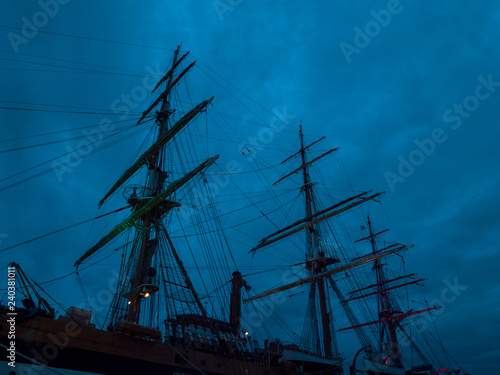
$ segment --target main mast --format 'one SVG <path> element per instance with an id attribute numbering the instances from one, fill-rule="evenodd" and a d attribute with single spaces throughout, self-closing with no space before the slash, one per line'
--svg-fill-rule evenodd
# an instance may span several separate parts
<path id="1" fill-rule="evenodd" d="M 306 150 L 325 138 L 325 136 L 305 146 L 302 125 L 300 125 L 299 133 L 300 139 L 300 150 L 284 160 L 282 164 L 296 156 L 300 156 L 301 165 L 275 182 L 276 184 L 298 172 L 302 173 L 302 183 L 301 190 L 304 194 L 305 200 L 305 217 L 263 238 L 250 252 L 254 252 L 262 248 L 301 231 L 305 231 L 306 240 L 305 263 L 307 277 L 260 294 L 245 300 L 246 302 L 264 297 L 303 285 L 309 285 L 309 295 L 302 339 L 302 345 L 304 349 L 333 358 L 334 354 L 333 347 L 337 352 L 332 328 L 330 300 L 327 294 L 327 281 L 339 299 L 348 317 L 353 325 L 358 325 L 359 322 L 336 283 L 331 276 L 403 250 L 409 247 L 404 246 L 368 256 L 334 268 L 329 266 L 341 262 L 337 259 L 325 256 L 325 252 L 321 251 L 317 225 L 322 222 L 381 196 L 384 192 L 374 193 L 370 191 L 357 194 L 318 211 L 314 201 L 314 191 L 309 172 L 309 166 L 324 157 L 336 151 L 338 148 L 331 149 L 317 157 L 307 162 Z M 356 333 L 368 351 L 373 352 L 373 347 L 369 339 L 361 329 L 356 329 Z M 321 330 L 317 324 L 321 323 Z M 319 300 L 319 312 L 317 306 Z"/>
<path id="2" fill-rule="evenodd" d="M 332 347 L 332 338 L 330 326 L 330 318 L 327 309 L 327 305 L 324 279 L 320 278 L 316 283 L 320 305 L 321 323 L 325 358 L 333 358 Z M 300 152 L 303 169 L 303 189 L 305 197 L 306 222 L 311 223 L 313 215 L 313 200 L 314 198 L 306 159 L 306 155 L 304 147 L 304 142 L 301 123 L 299 130 L 301 148 Z M 317 231 L 313 225 L 306 230 L 306 263 L 311 265 L 308 272 L 313 275 L 321 272 L 322 268 L 319 259 L 319 252 L 317 238 Z M 315 302 L 314 292 L 309 293 L 309 300 L 308 305 L 312 306 Z M 314 320 L 316 317 L 309 317 Z M 311 285 L 314 290 L 315 286 Z"/>

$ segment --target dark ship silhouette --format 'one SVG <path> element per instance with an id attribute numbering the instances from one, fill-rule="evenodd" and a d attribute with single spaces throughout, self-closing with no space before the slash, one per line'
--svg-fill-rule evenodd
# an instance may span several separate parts
<path id="1" fill-rule="evenodd" d="M 3 358 L 2 368 L 26 374 L 211 374 L 312 374 L 335 375 L 342 374 L 344 361 L 336 342 L 331 301 L 336 298 L 351 324 L 347 329 L 354 330 L 361 345 L 349 372 L 386 375 L 459 373 L 445 368 L 436 368 L 403 327 L 403 320 L 436 308 L 402 311 L 393 294 L 394 290 L 425 281 L 412 274 L 389 277 L 382 259 L 408 249 L 414 245 L 392 244 L 379 249 L 376 240 L 385 230 L 374 234 L 370 218 L 366 223 L 369 234 L 358 241 L 370 243 L 370 252 L 357 257 L 342 257 L 331 247 L 325 245 L 323 231 L 330 229 L 325 223 L 336 216 L 381 197 L 383 193 L 362 192 L 322 209 L 316 199 L 315 182 L 311 179 L 310 168 L 317 161 L 337 151 L 332 149 L 313 159 L 308 159 L 308 151 L 324 138 L 305 145 L 301 125 L 299 134 L 300 148 L 283 162 L 298 160 L 300 165 L 275 183 L 300 174 L 300 195 L 297 199 L 303 200 L 305 216 L 265 237 L 251 252 L 256 253 L 265 247 L 293 235 L 305 236 L 303 277 L 260 294 L 242 298 L 242 292 L 250 289 L 239 270 L 219 277 L 219 290 L 228 292 L 219 302 L 230 318 L 223 320 L 210 315 L 204 303 L 205 296 L 200 296 L 193 285 L 168 226 L 171 215 L 181 204 L 178 197 L 187 196 L 195 183 L 203 180 L 204 174 L 217 159 L 218 155 L 196 162 L 185 163 L 181 172 L 172 171 L 172 150 L 169 146 L 186 127 L 211 104 L 213 97 L 203 101 L 185 113 L 171 106 L 176 85 L 194 66 L 194 62 L 178 72 L 189 53 L 181 54 L 177 47 L 170 68 L 154 89 L 156 98 L 137 123 L 152 121 L 155 135 L 154 141 L 123 174 L 99 202 L 100 207 L 139 171 L 145 171 L 144 184 L 125 186 L 123 193 L 131 213 L 75 262 L 77 268 L 118 236 L 128 233 L 130 237 L 120 269 L 117 288 L 104 324 L 101 328 L 92 323 L 92 311 L 71 307 L 61 316 L 56 316 L 54 310 L 18 264 L 10 265 L 18 286 L 26 298 L 1 307 L 2 325 L 0 335 L 1 345 L 14 353 L 16 368 L 8 367 L 9 358 Z M 298 344 L 285 344 L 278 339 L 267 340 L 260 346 L 242 326 L 242 300 L 246 303 L 300 286 L 306 286 L 308 295 L 303 333 Z M 345 273 L 352 274 L 365 265 L 372 268 L 373 279 L 347 296 L 334 276 Z M 376 302 L 376 320 L 362 323 L 351 305 L 355 301 L 373 305 L 373 298 Z M 212 242 L 202 249 L 214 253 L 213 273 L 219 272 L 216 261 L 227 265 L 224 242 Z M 422 363 L 408 368 L 399 347 L 402 334 Z M 15 319 L 15 344 L 13 349 L 9 333 L 9 322 Z M 365 358 L 360 370 L 356 370 L 356 359 L 362 352 Z M 374 326 L 378 327 L 375 334 L 365 329 Z M 200 227 L 200 236 L 206 228 Z"/>

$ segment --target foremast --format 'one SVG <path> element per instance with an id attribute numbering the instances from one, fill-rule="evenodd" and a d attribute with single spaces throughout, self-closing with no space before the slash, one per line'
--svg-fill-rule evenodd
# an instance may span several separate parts
<path id="1" fill-rule="evenodd" d="M 148 171 L 144 186 L 134 185 L 125 189 L 127 201 L 132 209 L 132 213 L 92 247 L 75 263 L 76 267 L 121 233 L 134 226 L 136 231 L 131 253 L 124 272 L 125 276 L 120 276 L 123 284 L 118 289 L 112 304 L 111 319 L 109 328 L 113 329 L 116 322 L 123 319 L 131 323 L 141 323 L 141 306 L 144 301 L 158 291 L 160 283 L 156 266 L 162 260 L 153 262 L 156 256 L 161 258 L 159 251 L 161 243 L 167 248 L 180 274 L 183 285 L 177 285 L 188 290 L 199 312 L 206 318 L 207 314 L 203 306 L 163 223 L 163 219 L 172 208 L 179 207 L 180 203 L 171 200 L 176 191 L 216 161 L 218 155 L 208 159 L 177 180 L 170 182 L 166 187 L 168 160 L 166 150 L 170 141 L 199 114 L 203 112 L 214 97 L 203 101 L 188 112 L 173 124 L 170 116 L 175 112 L 170 105 L 170 95 L 176 83 L 194 66 L 193 62 L 174 78 L 176 69 L 188 53 L 179 58 L 180 45 L 174 53 L 172 67 L 158 83 L 153 92 L 164 83 L 165 89 L 139 119 L 138 124 L 147 117 L 154 108 L 159 105 L 154 117 L 157 128 L 155 141 L 117 181 L 99 203 L 99 207 L 141 168 L 146 166 Z M 170 282 L 161 275 L 163 283 Z"/>
<path id="2" fill-rule="evenodd" d="M 163 210 L 153 209 L 143 216 L 143 228 L 139 255 L 135 270 L 135 276 L 132 284 L 127 321 L 138 323 L 140 314 L 141 301 L 149 296 L 147 289 L 155 290 L 155 286 L 148 287 L 147 277 L 156 272 L 151 269 L 153 256 L 157 252 L 158 241 L 156 240 L 162 231 L 165 236 L 174 257 L 184 277 L 186 285 L 190 290 L 202 314 L 206 316 L 206 312 L 167 232 L 163 225 L 162 218 L 164 214 Z M 170 98 L 175 67 L 178 65 L 180 45 L 174 52 L 172 67 L 156 86 L 153 92 L 165 80 L 165 90 L 159 97 L 160 103 L 156 100 L 154 104 L 160 104 L 160 108 L 156 115 L 156 123 L 158 127 L 157 138 L 155 143 L 162 139 L 169 128 L 170 116 L 173 112 L 170 108 Z M 146 182 L 146 190 L 151 197 L 157 197 L 163 189 L 168 173 L 165 169 L 167 163 L 165 148 L 161 147 L 153 154 L 147 163 L 148 172 Z M 141 117 L 138 122 L 142 121 L 154 106 L 150 106 Z M 194 64 L 192 64 L 178 76 L 182 77 Z M 152 239 L 152 228 L 157 236 Z M 138 292 L 143 284 L 147 290 L 143 288 L 142 292 Z"/>

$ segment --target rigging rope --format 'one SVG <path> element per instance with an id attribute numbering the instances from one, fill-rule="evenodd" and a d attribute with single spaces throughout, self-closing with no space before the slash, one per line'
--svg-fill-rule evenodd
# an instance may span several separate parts
<path id="1" fill-rule="evenodd" d="M 140 47 L 169 51 L 175 51 L 175 49 L 172 49 L 154 46 L 139 44 L 127 42 L 115 41 L 107 39 L 82 36 L 64 33 L 51 32 L 42 30 L 38 30 L 38 33 L 61 36 L 69 37 L 79 39 L 104 42 L 108 43 L 124 45 Z M 4 25 L 0 25 L 1 28 L 15 29 L 24 31 L 22 28 L 13 26 Z"/>
<path id="2" fill-rule="evenodd" d="M 12 107 L 0 106 L 0 109 L 9 110 L 30 111 L 42 112 L 59 113 L 80 114 L 102 115 L 113 116 L 123 115 L 122 113 L 106 112 L 98 112 L 80 111 L 58 110 L 41 109 L 35 108 L 28 108 Z"/>
<path id="3" fill-rule="evenodd" d="M 32 135 L 16 138 L 8 139 L 4 140 L 0 140 L 0 143 L 4 142 L 8 142 L 21 140 L 31 138 L 44 136 L 61 133 L 74 131 L 76 130 L 89 129 L 102 126 L 102 124 L 97 124 L 93 125 L 89 125 L 81 127 L 75 128 L 66 129 L 52 132 L 38 134 Z M 107 124 L 113 124 L 131 121 L 135 121 L 139 119 L 137 118 L 131 118 L 133 119 L 128 119 L 110 122 Z"/>
<path id="4" fill-rule="evenodd" d="M 52 64 L 43 63 L 17 59 L 12 59 L 8 58 L 0 57 L 0 60 L 20 62 L 23 63 L 38 65 L 54 67 L 62 68 L 79 71 L 86 72 L 96 73 L 100 73 L 108 75 L 128 76 L 139 77 L 143 77 L 143 75 L 132 74 L 112 72 L 106 71 L 102 71 L 93 69 L 89 69 L 76 67 L 65 66 Z"/>
<path id="5" fill-rule="evenodd" d="M 84 284 L 80 275 L 77 269 L 76 273 L 77 279 L 80 287 L 83 294 L 88 307 L 93 313 L 94 318 L 98 326 L 99 325 L 100 326 L 97 316 L 93 310 L 93 306 L 91 304 L 85 289 Z"/>
<path id="6" fill-rule="evenodd" d="M 39 236 L 26 241 L 1 249 L 0 248 L 0 252 L 4 252 L 21 246 L 29 243 L 46 237 L 66 230 L 81 225 L 99 218 L 101 218 L 115 213 L 126 209 L 129 209 L 131 207 L 124 207 L 119 209 L 118 209 L 95 217 L 91 219 L 86 220 L 60 229 L 49 233 L 44 235 Z"/>
<path id="7" fill-rule="evenodd" d="M 141 129 L 114 141 L 107 145 L 98 148 L 86 154 L 82 155 L 80 154 L 76 157 L 65 162 L 60 164 L 58 167 L 66 166 L 76 161 L 84 158 L 94 154 L 98 152 L 108 148 L 124 140 L 133 137 L 145 129 Z M 42 165 L 54 160 L 56 160 L 63 156 L 73 153 L 78 150 L 88 147 L 89 145 L 100 141 L 96 141 L 84 145 L 78 148 L 44 162 L 36 166 L 32 167 L 0 180 L 0 182 L 8 179 Z M 36 174 L 13 183 L 4 187 L 0 188 L 0 192 L 16 186 L 51 172 L 55 168 L 50 168 Z M 111 134 L 108 138 L 112 136 L 123 132 L 128 129 L 126 129 L 119 132 Z"/>
<path id="8" fill-rule="evenodd" d="M 4 150 L 0 150 L 0 153 L 4 153 L 16 151 L 20 151 L 33 148 L 45 146 L 54 144 L 64 142 L 80 139 L 84 138 L 88 138 L 88 135 L 83 134 L 85 135 L 82 135 L 70 138 L 62 139 L 54 141 L 47 142 L 36 144 L 20 147 Z M 135 127 L 135 125 L 131 125 L 124 127 L 123 131 L 130 129 Z"/>
<path id="9" fill-rule="evenodd" d="M 58 58 L 45 56 L 29 54 L 19 52 L 15 52 L 4 50 L 0 50 L 1 53 L 5 53 L 18 56 L 18 55 L 32 57 L 40 58 L 48 60 L 68 62 L 83 65 L 96 67 L 109 69 L 113 70 L 117 70 L 126 71 L 130 73 L 141 73 L 143 72 L 127 69 L 119 68 L 108 66 L 96 64 L 84 63 L 80 61 L 69 60 L 65 59 L 60 59 Z"/>

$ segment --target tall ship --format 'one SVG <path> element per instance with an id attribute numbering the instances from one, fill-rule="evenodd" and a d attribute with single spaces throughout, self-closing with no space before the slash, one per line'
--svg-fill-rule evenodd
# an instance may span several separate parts
<path id="1" fill-rule="evenodd" d="M 363 191 L 341 199 L 329 196 L 330 204 L 323 206 L 318 181 L 312 172 L 316 163 L 338 152 L 336 147 L 311 158 L 312 151 L 323 141 L 324 137 L 307 144 L 300 124 L 297 147 L 282 163 L 289 171 L 274 183 L 275 188 L 294 179 L 294 201 L 301 216 L 290 221 L 292 211 L 287 212 L 280 228 L 261 233 L 262 241 L 247 246 L 255 260 L 267 251 L 283 254 L 278 246 L 285 246 L 296 262 L 292 264 L 284 257 L 277 268 L 269 270 L 287 273 L 275 287 L 255 292 L 252 279 L 262 277 L 262 273 L 241 275 L 216 204 L 217 193 L 211 190 L 207 178 L 220 155 L 200 155 L 188 127 L 212 104 L 213 96 L 186 110 L 172 105 L 179 102 L 176 87 L 196 64 L 178 47 L 174 53 L 170 67 L 153 89 L 154 100 L 139 118 L 137 125 L 150 127 L 150 142 L 139 150 L 135 159 L 103 196 L 97 205 L 105 207 L 110 199 L 121 193 L 127 205 L 115 211 L 128 210 L 128 214 L 74 262 L 75 272 L 90 267 L 97 256 L 106 257 L 106 253 L 121 253 L 114 293 L 104 320 L 99 323 L 91 309 L 73 306 L 56 315 L 54 304 L 39 285 L 30 278 L 20 264 L 13 262 L 8 269 L 9 277 L 16 289 L 1 306 L 0 344 L 9 355 L 1 357 L 2 373 L 43 374 L 154 374 L 205 374 L 210 375 L 269 374 L 341 375 L 346 367 L 349 374 L 409 375 L 414 374 L 442 375 L 461 372 L 435 353 L 444 349 L 422 348 L 421 332 L 413 328 L 417 318 L 440 308 L 432 306 L 416 309 L 409 306 L 407 290 L 425 282 L 414 273 L 396 274 L 392 268 L 412 246 L 385 242 L 386 229 L 378 231 L 368 215 L 362 218 L 362 236 L 352 241 L 339 235 L 336 220 L 352 213 L 359 219 L 359 208 L 378 203 L 384 192 Z M 277 333 L 268 329 L 265 340 L 258 340 L 258 336 L 271 318 L 280 321 L 280 327 L 291 327 L 276 315 L 279 307 L 288 305 L 303 324 L 301 334 Z M 344 331 L 354 331 L 358 350 L 351 363 L 347 363 L 340 338 Z M 200 272 L 197 258 L 206 260 L 206 276 L 193 276 L 184 260 L 190 254 Z M 249 308 L 259 303 L 277 308 L 268 314 L 261 308 L 252 314 Z M 189 220 L 180 216 L 183 205 L 191 205 Z M 341 315 L 349 325 L 339 326 L 336 317 Z M 437 339 L 431 343 L 425 332 L 423 344 L 441 344 Z M 300 302 L 292 295 L 296 291 Z"/>
<path id="2" fill-rule="evenodd" d="M 416 273 L 397 274 L 391 267 L 391 256 L 395 255 L 404 266 L 404 258 L 401 254 L 414 246 L 379 239 L 389 229 L 383 229 L 375 232 L 369 215 L 360 223 L 361 238 L 342 243 L 340 231 L 330 221 L 371 202 L 377 202 L 386 192 L 366 191 L 335 202 L 332 206 L 322 207 L 318 201 L 318 181 L 311 178 L 310 168 L 317 162 L 335 152 L 338 148 L 329 149 L 313 158 L 308 158 L 307 151 L 325 138 L 320 138 L 309 144 L 305 144 L 301 123 L 299 133 L 299 150 L 284 160 L 281 165 L 297 158 L 299 165 L 274 183 L 278 184 L 286 179 L 300 176 L 297 187 L 301 193 L 304 202 L 303 217 L 264 237 L 250 252 L 255 253 L 295 235 L 304 234 L 304 261 L 293 266 L 303 265 L 304 269 L 297 279 L 244 300 L 248 302 L 303 287 L 307 300 L 300 345 L 285 346 L 284 355 L 288 359 L 317 355 L 329 358 L 341 358 L 335 333 L 350 330 L 354 331 L 360 345 L 349 367 L 350 375 L 361 373 L 369 375 L 459 374 L 462 369 L 446 365 L 451 361 L 442 345 L 430 332 L 426 332 L 418 320 L 419 316 L 441 308 L 437 306 L 415 309 L 408 305 L 408 294 L 399 292 L 414 285 L 421 285 L 426 279 L 417 277 Z M 350 325 L 334 328 L 335 313 L 331 306 L 340 307 L 343 316 Z M 417 333 L 409 332 L 413 326 Z M 446 354 L 440 358 L 438 351 Z M 436 341 L 430 343 L 430 336 Z"/>

